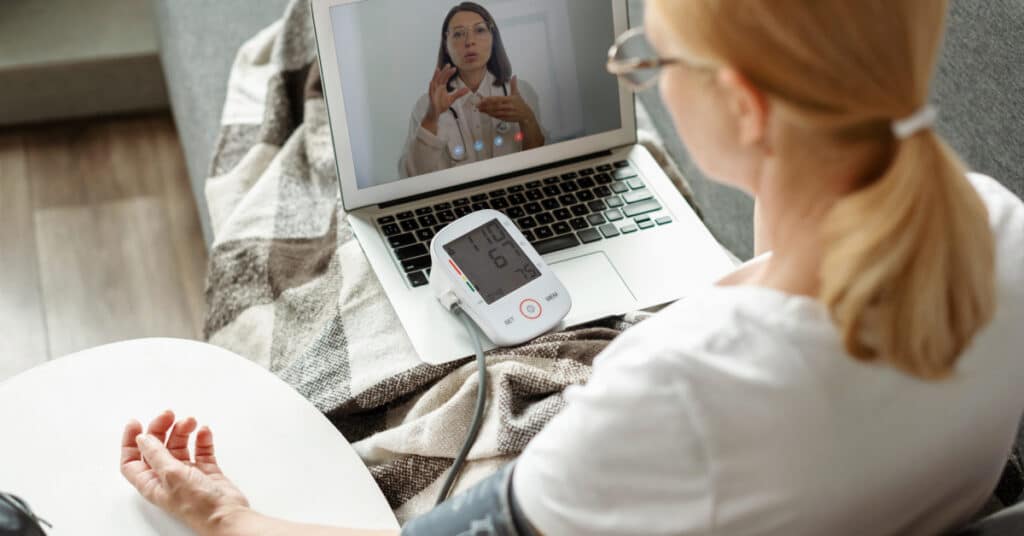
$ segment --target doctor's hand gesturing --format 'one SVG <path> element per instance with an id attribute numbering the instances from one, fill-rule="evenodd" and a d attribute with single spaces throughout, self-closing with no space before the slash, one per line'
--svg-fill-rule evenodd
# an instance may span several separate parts
<path id="1" fill-rule="evenodd" d="M 430 83 L 428 91 L 429 99 L 429 108 L 421 123 L 423 128 L 436 135 L 438 131 L 438 121 L 440 117 L 456 100 L 469 93 L 470 89 L 465 87 L 452 92 L 448 91 L 447 83 L 458 70 L 450 64 L 443 69 L 436 69 Z"/>
<path id="2" fill-rule="evenodd" d="M 519 91 L 517 76 L 512 76 L 510 83 L 510 95 L 504 96 L 484 97 L 476 107 L 480 112 L 491 116 L 499 120 L 519 124 L 520 128 L 524 135 L 523 145 L 526 150 L 544 145 L 544 139 L 534 112 L 524 99 Z"/>

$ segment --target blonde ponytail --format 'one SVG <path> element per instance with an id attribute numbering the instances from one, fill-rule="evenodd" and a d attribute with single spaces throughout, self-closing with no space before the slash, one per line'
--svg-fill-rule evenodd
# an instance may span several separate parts
<path id="1" fill-rule="evenodd" d="M 883 174 L 840 200 L 830 211 L 823 230 L 826 247 L 820 275 L 820 299 L 828 307 L 850 354 L 861 360 L 886 362 L 915 376 L 934 380 L 950 375 L 961 352 L 995 312 L 994 246 L 985 205 L 966 177 L 965 167 L 932 130 L 922 130 L 894 142 L 892 158 Z M 785 111 L 787 119 L 823 136 L 843 132 L 889 132 L 885 125 L 915 110 L 927 99 L 929 83 L 943 34 L 947 0 L 652 0 L 647 4 L 659 22 L 671 30 L 676 55 L 707 64 L 733 66 Z"/>
<path id="2" fill-rule="evenodd" d="M 896 154 L 884 175 L 869 186 L 843 198 L 829 213 L 824 231 L 824 242 L 828 244 L 821 269 L 821 299 L 828 307 L 841 332 L 847 351 L 859 360 L 884 360 L 912 375 L 935 380 L 950 375 L 960 352 L 968 345 L 974 334 L 990 320 L 995 308 L 994 271 L 994 247 L 986 209 L 966 177 L 966 171 L 953 152 L 929 129 L 897 142 Z"/>

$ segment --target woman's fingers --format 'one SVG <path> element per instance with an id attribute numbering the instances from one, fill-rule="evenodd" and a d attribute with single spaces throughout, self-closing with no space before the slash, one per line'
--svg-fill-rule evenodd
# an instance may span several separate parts
<path id="1" fill-rule="evenodd" d="M 141 455 L 136 442 L 135 437 L 142 433 L 143 429 L 142 424 L 135 420 L 132 420 L 126 425 L 122 435 L 121 446 L 121 464 L 122 466 L 129 462 L 141 460 Z"/>
<path id="2" fill-rule="evenodd" d="M 151 421 L 147 429 L 147 433 L 158 439 L 161 443 L 165 441 L 167 432 L 174 422 L 175 416 L 172 410 L 166 410 Z"/>
<path id="3" fill-rule="evenodd" d="M 197 422 L 193 417 L 188 418 L 177 422 L 172 429 L 166 443 L 167 448 L 171 455 L 184 462 L 189 462 L 191 458 L 189 450 L 189 438 L 196 428 Z"/>
<path id="4" fill-rule="evenodd" d="M 511 90 L 511 95 L 519 95 L 519 92 L 517 80 L 517 76 L 513 76 L 511 79 L 511 84 L 510 82 Z"/>
<path id="5" fill-rule="evenodd" d="M 163 481 L 166 477 L 185 467 L 181 461 L 172 456 L 164 444 L 149 434 L 141 434 L 136 437 L 137 443 L 141 452 L 143 459 L 156 473 Z"/>
<path id="6" fill-rule="evenodd" d="M 215 455 L 215 450 L 212 431 L 209 427 L 205 426 L 199 430 L 196 437 L 195 454 L 195 460 L 196 464 L 203 472 L 208 474 L 220 472 Z"/>

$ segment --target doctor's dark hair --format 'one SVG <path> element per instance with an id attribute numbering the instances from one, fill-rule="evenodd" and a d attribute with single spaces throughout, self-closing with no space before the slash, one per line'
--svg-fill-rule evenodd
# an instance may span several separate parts
<path id="1" fill-rule="evenodd" d="M 480 15 L 491 30 L 493 38 L 490 58 L 487 65 L 487 69 L 495 78 L 494 87 L 500 87 L 510 82 L 512 74 L 512 68 L 497 25 L 495 20 L 486 8 L 474 2 L 462 2 L 454 7 L 449 11 L 442 24 L 440 44 L 438 56 L 437 68 L 442 69 L 448 64 L 455 65 L 447 49 L 447 41 L 448 27 L 452 18 L 459 12 L 472 12 Z M 448 90 L 452 91 L 451 78 L 447 83 Z M 460 74 L 456 72 L 452 79 Z"/>

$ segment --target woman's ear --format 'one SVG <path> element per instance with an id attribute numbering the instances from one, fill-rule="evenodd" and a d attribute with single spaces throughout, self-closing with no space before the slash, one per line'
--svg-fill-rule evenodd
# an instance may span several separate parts
<path id="1" fill-rule="evenodd" d="M 766 95 L 749 81 L 743 74 L 731 67 L 723 67 L 717 71 L 717 82 L 722 89 L 726 102 L 727 109 L 732 115 L 738 127 L 739 141 L 742 145 L 758 145 L 766 142 L 769 105 Z"/>

